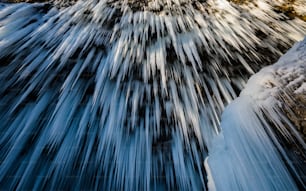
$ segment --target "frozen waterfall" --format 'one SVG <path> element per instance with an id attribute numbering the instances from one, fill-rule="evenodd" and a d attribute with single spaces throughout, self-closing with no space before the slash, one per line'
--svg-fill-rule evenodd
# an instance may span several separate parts
<path id="1" fill-rule="evenodd" d="M 251 77 L 241 95 L 228 106 L 223 113 L 221 125 L 222 129 L 221 133 L 216 138 L 206 163 L 207 169 L 211 170 L 212 182 L 210 186 L 219 190 L 296 190 L 292 178 L 286 169 L 284 163 L 280 159 L 280 153 L 288 160 L 288 165 L 292 165 L 285 152 L 277 140 L 276 135 L 272 130 L 277 127 L 284 136 L 289 136 L 298 132 L 289 133 L 288 130 L 295 131 L 295 128 L 286 128 L 288 121 L 282 114 L 285 107 L 289 107 L 281 97 L 281 93 L 285 91 L 295 91 L 292 93 L 301 93 L 306 94 L 306 37 L 303 42 L 298 43 L 275 64 L 264 68 L 259 72 Z M 306 146 L 304 140 L 296 140 L 301 143 L 301 147 L 305 152 Z M 303 187 L 305 188 L 305 182 L 301 181 Z M 274 127 L 268 123 L 274 122 Z M 229 181 L 224 182 L 225 178 Z M 285 82 L 290 80 L 290 83 Z"/>
<path id="2" fill-rule="evenodd" d="M 280 6 L 285 0 L 256 0 L 239 4 L 225 0 L 148 0 L 144 1 L 130 0 L 80 0 L 75 3 L 57 0 L 46 3 L 0 3 L 0 190 L 182 190 L 297 190 L 305 187 L 305 174 L 300 172 L 281 143 L 282 138 L 291 141 L 305 153 L 305 143 L 283 112 L 285 95 L 290 91 L 305 92 L 306 70 L 306 40 L 298 44 L 277 64 L 261 69 L 267 65 L 273 63 L 294 43 L 303 39 L 306 33 L 306 22 L 296 18 L 292 19 L 275 11 L 275 7 Z M 296 6 L 303 8 L 305 1 L 300 0 Z"/>

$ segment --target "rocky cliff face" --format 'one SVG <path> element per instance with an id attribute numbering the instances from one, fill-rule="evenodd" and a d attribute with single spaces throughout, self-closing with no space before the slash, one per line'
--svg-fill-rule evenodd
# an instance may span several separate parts
<path id="1" fill-rule="evenodd" d="M 275 11 L 281 13 L 285 14 L 287 16 L 291 19 L 296 18 L 296 17 L 306 21 L 306 12 L 304 8 L 304 6 L 306 2 L 305 0 L 285 0 L 279 4 L 274 6 Z M 30 3 L 45 2 L 54 2 L 62 6 L 69 6 L 77 2 L 77 0 L 1 0 L 0 2 L 8 2 L 13 3 L 26 2 Z M 247 0 L 229 0 L 229 1 L 239 5 L 246 5 L 252 2 L 253 1 Z M 135 1 L 137 2 L 133 2 L 134 4 L 138 4 L 139 2 Z"/>

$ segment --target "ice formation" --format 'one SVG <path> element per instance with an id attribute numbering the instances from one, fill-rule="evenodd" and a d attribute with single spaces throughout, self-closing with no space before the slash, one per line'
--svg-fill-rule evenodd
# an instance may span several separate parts
<path id="1" fill-rule="evenodd" d="M 235 108 L 235 103 L 226 110 L 221 125 L 224 130 L 220 135 L 220 116 L 226 105 L 236 98 L 249 76 L 277 57 L 294 42 L 301 40 L 306 33 L 306 23 L 298 19 L 288 20 L 286 16 L 273 12 L 273 4 L 282 4 L 281 0 L 272 1 L 258 0 L 239 5 L 223 0 L 155 0 L 147 1 L 125 0 L 90 0 L 78 2 L 71 6 L 59 8 L 50 3 L 26 4 L 0 4 L 0 133 L 0 189 L 34 190 L 39 189 L 58 190 L 75 189 L 126 190 L 207 190 L 207 175 L 210 181 L 208 188 L 222 189 L 229 184 L 233 190 L 247 188 L 251 189 L 262 188 L 267 190 L 288 189 L 297 190 L 296 184 L 280 156 L 281 147 L 274 147 L 278 142 L 272 132 L 268 134 L 261 128 L 256 105 L 249 103 L 253 95 L 245 99 L 251 108 Z M 231 144 L 224 143 L 222 136 L 229 134 L 235 141 L 235 136 L 244 141 L 257 130 L 265 134 L 246 145 L 250 147 L 252 160 L 260 159 L 262 163 L 272 161 L 276 164 L 259 164 L 257 169 L 250 163 L 238 163 L 234 160 L 239 154 L 224 159 L 217 153 L 225 146 L 233 148 Z M 231 111 L 241 111 L 254 122 L 239 126 L 247 128 L 235 129 L 238 135 L 227 131 L 243 121 L 243 115 L 231 116 Z M 233 164 L 234 172 L 219 172 L 218 161 L 227 168 Z M 242 158 L 249 151 L 238 146 Z M 272 151 L 265 154 L 268 148 L 261 145 L 263 139 Z M 269 179 L 272 173 L 281 173 L 279 178 Z M 249 168 L 253 171 L 240 172 L 240 168 Z M 206 161 L 207 173 L 203 164 L 209 153 Z M 278 120 L 277 113 L 270 113 Z M 239 137 L 241 130 L 244 136 Z"/>
<path id="2" fill-rule="evenodd" d="M 287 159 L 288 165 L 292 167 L 292 161 L 288 160 L 289 157 L 277 140 L 276 129 L 286 137 L 290 136 L 297 133 L 283 113 L 284 107 L 288 107 L 281 95 L 290 91 L 295 93 L 299 93 L 304 91 L 306 80 L 306 37 L 305 40 L 297 44 L 274 65 L 266 67 L 251 77 L 241 95 L 230 104 L 225 110 L 222 115 L 221 122 L 222 133 L 216 138 L 206 163 L 207 169 L 209 169 L 213 183 L 211 187 L 217 190 L 294 190 L 296 189 L 291 176 L 285 166 L 284 162 L 280 159 L 280 155 Z M 301 144 L 301 147 L 305 153 L 306 147 L 304 140 L 296 140 L 297 144 Z M 298 179 L 306 174 L 298 175 L 298 171 L 293 171 Z M 305 184 L 302 179 L 300 188 L 305 188 Z M 224 179 L 228 180 L 224 184 Z M 295 138 L 291 137 L 292 141 Z"/>

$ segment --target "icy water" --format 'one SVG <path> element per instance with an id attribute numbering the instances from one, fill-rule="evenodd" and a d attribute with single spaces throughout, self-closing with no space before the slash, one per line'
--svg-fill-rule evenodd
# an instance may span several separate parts
<path id="1" fill-rule="evenodd" d="M 296 175 L 294 166 L 285 164 L 287 158 L 269 124 L 264 124 L 264 116 L 258 116 L 263 103 L 249 95 L 230 105 L 221 121 L 221 115 L 225 108 L 245 86 L 247 79 L 261 68 L 275 60 L 294 43 L 302 39 L 306 33 L 306 23 L 296 19 L 291 20 L 273 11 L 273 6 L 281 1 L 256 0 L 252 3 L 237 5 L 224 0 L 197 1 L 193 0 L 112 1 L 82 0 L 72 6 L 59 8 L 50 4 L 0 4 L 0 133 L 0 189 L 11 190 L 196 190 L 297 190 L 304 180 L 292 178 Z M 280 120 L 279 113 L 275 111 L 273 120 Z M 281 127 L 281 134 L 286 135 Z M 301 63 L 302 69 L 306 63 Z"/>

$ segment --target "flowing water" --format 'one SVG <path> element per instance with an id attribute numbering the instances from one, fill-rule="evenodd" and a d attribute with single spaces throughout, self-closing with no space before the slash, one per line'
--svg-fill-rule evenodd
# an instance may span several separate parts
<path id="1" fill-rule="evenodd" d="M 66 8 L 47 3 L 25 4 L 0 4 L 0 133 L 0 189 L 35 190 L 39 189 L 56 190 L 78 189 L 87 190 L 205 190 L 240 190 L 297 190 L 297 184 L 303 184 L 303 180 L 293 180 L 294 166 L 285 165 L 286 156 L 270 128 L 263 128 L 261 120 L 264 116 L 258 118 L 258 107 L 247 98 L 241 100 L 250 107 L 232 106 L 225 113 L 221 124 L 220 117 L 226 105 L 236 98 L 245 85 L 248 78 L 264 66 L 273 62 L 295 42 L 302 39 L 306 33 L 306 23 L 298 19 L 288 19 L 285 15 L 275 12 L 273 7 L 283 2 L 278 0 L 273 2 L 262 0 L 237 4 L 223 0 L 153 0 L 147 1 L 125 0 L 90 0 L 80 1 Z M 234 146 L 235 155 L 226 154 Z M 230 144 L 222 139 L 229 135 Z M 238 116 L 227 114 L 236 111 Z M 247 125 L 238 125 L 244 120 Z M 231 128 L 235 130 L 226 133 Z M 254 137 L 253 141 L 246 141 Z"/>

